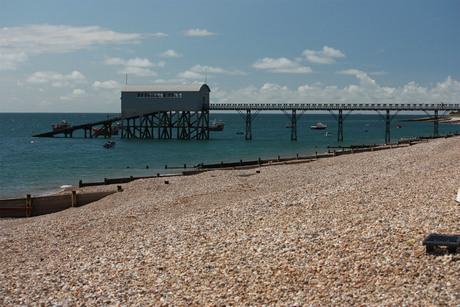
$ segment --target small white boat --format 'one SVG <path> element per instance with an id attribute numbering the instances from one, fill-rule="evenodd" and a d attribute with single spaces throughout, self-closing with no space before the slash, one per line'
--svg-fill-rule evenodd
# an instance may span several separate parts
<path id="1" fill-rule="evenodd" d="M 325 135 L 326 136 L 330 136 L 333 134 L 329 132 L 325 132 L 324 136 Z"/>
<path id="2" fill-rule="evenodd" d="M 320 123 L 315 124 L 317 125 L 311 126 L 311 129 L 319 130 L 323 130 L 327 128 L 327 124 L 323 124 L 319 122 Z"/>

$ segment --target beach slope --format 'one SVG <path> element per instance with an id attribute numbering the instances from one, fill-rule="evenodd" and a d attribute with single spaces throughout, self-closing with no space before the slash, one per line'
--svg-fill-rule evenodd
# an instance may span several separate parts
<path id="1" fill-rule="evenodd" d="M 460 234 L 460 206 L 455 200 L 460 184 L 460 137 L 455 137 L 387 150 L 340 156 L 296 165 L 279 165 L 254 169 L 212 171 L 193 176 L 171 177 L 167 185 L 164 178 L 139 180 L 123 185 L 124 192 L 114 194 L 94 203 L 53 214 L 24 219 L 0 220 L 0 305 L 233 305 L 450 305 L 460 305 L 460 254 L 437 253 L 427 254 L 422 242 L 429 233 Z"/>

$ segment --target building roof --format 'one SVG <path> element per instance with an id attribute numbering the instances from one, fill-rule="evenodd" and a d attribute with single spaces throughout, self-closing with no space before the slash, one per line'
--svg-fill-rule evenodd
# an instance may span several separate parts
<path id="1" fill-rule="evenodd" d="M 131 84 L 123 86 L 122 92 L 199 92 L 204 85 L 210 93 L 209 85 L 203 84 L 190 84 L 168 85 L 162 85 L 150 84 L 138 85 Z"/>

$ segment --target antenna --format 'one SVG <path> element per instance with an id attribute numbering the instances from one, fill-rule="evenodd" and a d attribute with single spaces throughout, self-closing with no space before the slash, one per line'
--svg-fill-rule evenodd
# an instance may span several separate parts
<path id="1" fill-rule="evenodd" d="M 128 82 L 128 75 L 126 72 L 126 79 L 125 83 L 127 86 Z"/>
<path id="2" fill-rule="evenodd" d="M 203 83 L 207 84 L 207 66 L 205 69 L 205 82 Z"/>

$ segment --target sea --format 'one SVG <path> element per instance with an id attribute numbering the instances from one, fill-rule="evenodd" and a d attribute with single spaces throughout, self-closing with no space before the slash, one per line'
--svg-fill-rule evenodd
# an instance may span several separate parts
<path id="1" fill-rule="evenodd" d="M 70 186 L 78 185 L 79 180 L 86 182 L 99 182 L 107 178 L 119 178 L 133 176 L 154 176 L 158 173 L 165 174 L 182 173 L 184 165 L 189 168 L 200 163 L 209 164 L 214 163 L 243 161 L 284 157 L 292 157 L 324 152 L 330 147 L 366 144 L 383 144 L 385 140 L 385 120 L 377 114 L 350 114 L 344 121 L 344 138 L 342 142 L 337 141 L 338 123 L 331 114 L 305 114 L 297 120 L 297 140 L 291 140 L 290 120 L 284 113 L 260 113 L 252 120 L 252 140 L 245 140 L 245 120 L 239 113 L 210 113 L 210 119 L 225 122 L 224 131 L 211 131 L 209 140 L 145 139 L 121 139 L 118 135 L 111 138 L 117 145 L 108 149 L 103 147 L 107 140 L 102 137 L 92 138 L 84 138 L 83 134 L 75 133 L 73 137 L 34 138 L 34 134 L 51 131 L 53 126 L 64 120 L 73 125 L 95 122 L 120 116 L 120 114 L 112 113 L 0 113 L 0 199 L 51 194 Z M 434 130 L 432 122 L 402 122 L 401 120 L 427 116 L 423 115 L 398 114 L 391 123 L 391 142 L 396 142 L 402 138 L 407 138 L 432 135 Z M 439 133 L 443 135 L 460 131 L 460 125 L 439 123 Z M 309 127 L 320 123 L 327 124 L 327 130 L 313 130 Z"/>

